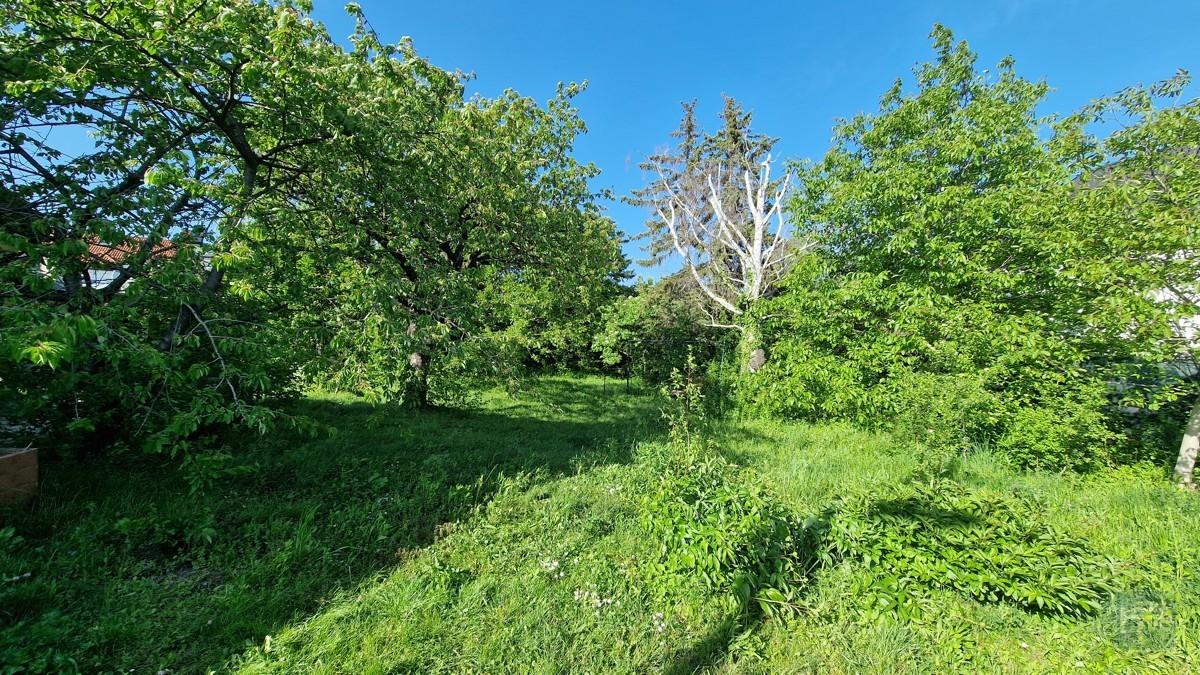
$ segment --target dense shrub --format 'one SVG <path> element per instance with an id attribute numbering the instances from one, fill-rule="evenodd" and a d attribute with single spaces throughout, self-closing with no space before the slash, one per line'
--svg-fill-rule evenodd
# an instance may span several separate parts
<path id="1" fill-rule="evenodd" d="M 1037 469 L 1062 470 L 1082 469 L 1106 463 L 1113 458 L 1112 450 L 1117 439 L 1109 429 L 1105 411 L 1111 409 L 1102 385 L 1093 384 L 1073 390 L 1062 391 L 1059 397 L 1047 397 L 1037 405 L 1014 406 L 1003 433 L 996 446 L 1000 454 L 1016 466 Z"/>
<path id="2" fill-rule="evenodd" d="M 783 505 L 752 471 L 732 464 L 713 451 L 690 454 L 677 448 L 665 451 L 656 461 L 663 468 L 655 488 L 642 499 L 642 523 L 659 545 L 662 556 L 653 568 L 664 578 L 699 576 L 713 590 L 731 590 L 744 605 L 755 600 L 758 608 L 768 615 L 787 614 L 793 609 L 815 564 L 818 526 L 813 522 L 804 522 Z"/>
<path id="3" fill-rule="evenodd" d="M 1019 466 L 1063 471 L 1150 455 L 1115 446 L 1122 422 L 1113 401 L 1130 364 L 1163 364 L 1192 349 L 1178 325 L 1195 315 L 1196 256 L 1195 197 L 1200 168 L 1196 153 L 1178 152 L 1200 139 L 1200 107 L 1194 101 L 1159 110 L 1155 103 L 1183 95 L 1187 76 L 1110 96 L 1072 116 L 1054 121 L 1037 115 L 1048 85 L 1019 77 L 1010 58 L 990 70 L 977 69 L 977 55 L 940 25 L 932 33 L 936 59 L 916 67 L 913 87 L 900 81 L 881 97 L 879 110 L 840 121 L 824 160 L 799 168 L 802 188 L 794 192 L 787 210 L 800 235 L 822 245 L 793 264 L 780 292 L 753 307 L 772 357 L 763 371 L 743 378 L 738 397 L 756 412 L 805 420 L 838 419 L 894 430 L 922 451 L 948 452 L 986 441 Z M 1146 381 L 1148 402 L 1157 405 L 1195 391 L 1185 372 L 1162 372 Z M 1103 140 L 1088 133 L 1089 122 L 1118 119 L 1122 130 Z"/>
<path id="4" fill-rule="evenodd" d="M 888 384 L 888 388 L 896 403 L 896 413 L 891 419 L 896 439 L 916 449 L 921 455 L 923 468 L 936 474 L 948 469 L 952 460 L 975 446 L 989 443 L 994 438 L 1002 416 L 1001 405 L 996 396 L 985 388 L 979 378 L 925 373 L 907 373 Z"/>
<path id="5" fill-rule="evenodd" d="M 1102 601 L 1113 591 L 1111 563 L 1092 553 L 1084 543 L 1043 523 L 1037 504 L 1015 495 L 973 489 L 950 481 L 884 487 L 845 498 L 830 510 L 824 562 L 831 565 L 846 561 L 864 568 L 870 573 L 856 576 L 855 600 L 868 616 L 919 617 L 935 589 L 955 592 L 985 603 L 1008 602 L 1035 612 L 1058 615 L 1089 615 L 1100 609 Z"/>
<path id="6" fill-rule="evenodd" d="M 674 369 L 682 367 L 689 354 L 702 364 L 718 363 L 722 354 L 729 350 L 721 345 L 729 336 L 708 326 L 691 292 L 676 278 L 670 277 L 654 284 L 644 283 L 637 285 L 632 295 L 617 300 L 603 309 L 599 329 L 593 338 L 592 346 L 603 366 L 620 373 L 628 373 L 656 385 L 667 381 Z"/>
<path id="7" fill-rule="evenodd" d="M 811 522 L 802 522 L 766 488 L 754 472 L 727 461 L 712 444 L 697 434 L 706 414 L 703 393 L 696 378 L 698 372 L 695 360 L 689 353 L 683 370 L 673 370 L 664 391 L 665 415 L 670 427 L 670 442 L 647 453 L 644 459 L 657 476 L 652 489 L 641 499 L 642 524 L 660 546 L 661 558 L 650 566 L 657 576 L 665 580 L 664 591 L 698 575 L 711 590 L 732 591 L 737 604 L 745 610 L 757 609 L 768 615 L 785 615 L 794 610 L 805 583 L 816 562 L 817 527 Z"/>

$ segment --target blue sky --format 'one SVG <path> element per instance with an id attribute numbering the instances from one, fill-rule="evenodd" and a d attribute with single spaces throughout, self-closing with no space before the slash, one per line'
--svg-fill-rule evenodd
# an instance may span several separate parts
<path id="1" fill-rule="evenodd" d="M 914 64 L 932 58 L 928 34 L 936 21 L 945 24 L 980 54 L 981 67 L 989 67 L 1008 54 L 1016 59 L 1017 72 L 1028 79 L 1045 79 L 1054 89 L 1042 112 L 1068 112 L 1098 96 L 1135 84 L 1165 79 L 1182 67 L 1200 77 L 1200 0 L 918 0 L 817 2 L 761 0 L 754 2 L 664 2 L 613 0 L 606 2 L 407 2 L 358 0 L 370 22 L 386 42 L 410 35 L 418 52 L 440 68 L 476 73 L 467 92 L 493 96 L 510 87 L 544 102 L 560 81 L 589 81 L 589 89 L 575 100 L 590 132 L 576 143 L 576 156 L 603 170 L 593 186 L 624 195 L 650 180 L 635 167 L 644 156 L 667 143 L 681 116 L 680 102 L 698 97 L 700 121 L 715 130 L 723 92 L 743 101 L 759 131 L 780 138 L 777 156 L 819 158 L 827 149 L 834 119 L 876 109 L 879 96 L 899 77 L 908 77 Z M 316 15 L 340 41 L 353 31 L 342 0 L 314 0 Z M 645 212 L 613 201 L 607 211 L 627 234 L 641 232 Z M 625 247 L 631 259 L 640 257 L 634 244 Z M 637 270 L 651 277 L 663 270 Z"/>

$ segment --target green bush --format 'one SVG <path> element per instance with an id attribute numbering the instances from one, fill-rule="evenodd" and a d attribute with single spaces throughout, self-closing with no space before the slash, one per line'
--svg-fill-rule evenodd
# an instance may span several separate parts
<path id="1" fill-rule="evenodd" d="M 896 413 L 890 422 L 896 439 L 913 447 L 920 455 L 922 470 L 936 475 L 945 473 L 958 455 L 964 454 L 972 447 L 989 443 L 994 438 L 1001 416 L 1001 406 L 994 394 L 986 390 L 978 377 L 922 373 L 906 373 L 889 383 L 891 398 L 895 401 Z"/>
<path id="2" fill-rule="evenodd" d="M 799 519 L 763 486 L 754 472 L 731 463 L 718 453 L 713 445 L 696 433 L 705 417 L 704 397 L 697 379 L 697 364 L 689 350 L 683 372 L 675 368 L 662 392 L 666 401 L 663 412 L 670 428 L 669 443 L 644 459 L 658 477 L 642 501 L 642 524 L 660 545 L 661 557 L 650 566 L 655 575 L 667 581 L 662 590 L 668 590 L 698 576 L 712 590 L 731 591 L 738 606 L 748 611 L 756 607 L 767 616 L 789 615 L 798 605 L 799 595 L 815 563 L 815 528 Z"/>
<path id="3" fill-rule="evenodd" d="M 864 567 L 869 573 L 860 576 L 854 595 L 862 610 L 872 618 L 886 615 L 902 619 L 919 618 L 935 590 L 952 591 L 984 603 L 1013 603 L 1028 610 L 1053 615 L 1090 615 L 1101 608 L 1101 602 L 1113 591 L 1111 562 L 1092 553 L 1081 541 L 1060 532 L 1041 521 L 1038 506 L 1026 498 L 984 490 L 974 490 L 952 481 L 885 487 L 843 499 L 830 510 L 823 563 L 830 565 L 846 562 Z"/>
<path id="4" fill-rule="evenodd" d="M 1057 396 L 1046 396 L 1036 403 L 1015 407 L 996 446 L 1001 455 L 1017 467 L 1046 470 L 1078 470 L 1108 463 L 1117 437 L 1108 428 L 1104 411 L 1109 404 L 1100 383 L 1088 383 L 1076 390 L 1064 390 Z"/>
<path id="5" fill-rule="evenodd" d="M 678 279 L 669 277 L 655 284 L 642 283 L 635 287 L 633 295 L 618 300 L 602 309 L 599 329 L 593 337 L 592 346 L 602 366 L 618 373 L 628 373 L 656 385 L 667 381 L 673 369 L 681 367 L 690 354 L 702 365 L 717 361 L 725 348 L 722 343 L 730 337 L 719 330 L 707 326 L 696 302 L 680 287 Z"/>
<path id="6" fill-rule="evenodd" d="M 753 601 L 767 616 L 791 613 L 816 562 L 817 527 L 811 522 L 802 522 L 763 486 L 753 471 L 733 465 L 710 449 L 692 454 L 677 446 L 656 460 L 663 470 L 654 489 L 642 499 L 642 524 L 660 545 L 661 558 L 652 568 L 667 580 L 699 576 L 712 590 L 731 590 L 745 607 Z"/>

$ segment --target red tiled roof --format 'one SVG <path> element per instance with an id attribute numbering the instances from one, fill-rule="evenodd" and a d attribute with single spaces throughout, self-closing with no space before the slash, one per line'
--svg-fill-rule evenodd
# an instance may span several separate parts
<path id="1" fill-rule="evenodd" d="M 122 265 L 127 258 L 132 256 L 140 250 L 146 240 L 139 237 L 129 237 L 124 242 L 114 245 L 102 243 L 97 238 L 90 238 L 88 242 L 88 262 L 99 266 L 110 265 Z M 150 257 L 161 257 L 169 258 L 173 257 L 179 245 L 167 240 L 163 240 L 154 246 Z"/>

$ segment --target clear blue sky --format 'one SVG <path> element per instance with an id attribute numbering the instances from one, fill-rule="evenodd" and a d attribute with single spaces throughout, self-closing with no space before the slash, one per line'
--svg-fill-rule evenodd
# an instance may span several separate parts
<path id="1" fill-rule="evenodd" d="M 876 108 L 879 96 L 899 77 L 908 77 L 914 64 L 932 58 L 928 34 L 936 21 L 945 24 L 980 54 L 981 67 L 989 67 L 1008 54 L 1016 58 L 1017 72 L 1028 79 L 1046 79 L 1054 89 L 1042 112 L 1068 112 L 1096 97 L 1133 84 L 1165 79 L 1182 67 L 1200 77 L 1200 0 L 902 0 L 666 2 L 615 0 L 604 2 L 522 2 L 358 0 L 370 22 L 386 42 L 411 36 L 419 53 L 441 68 L 475 73 L 467 92 L 493 96 L 509 87 L 544 102 L 560 81 L 589 81 L 590 87 L 576 101 L 590 132 L 576 143 L 576 156 L 603 170 L 593 185 L 624 196 L 649 180 L 635 167 L 641 158 L 667 143 L 681 116 L 680 102 L 698 97 L 700 121 L 715 130 L 723 91 L 740 100 L 753 112 L 755 129 L 779 138 L 778 156 L 820 158 L 827 148 L 833 119 Z M 342 0 L 315 0 L 315 14 L 340 41 L 353 31 Z M 643 231 L 644 211 L 617 202 L 608 204 L 608 213 L 627 234 Z M 632 259 L 641 257 L 633 244 L 625 247 Z M 663 270 L 637 270 L 657 277 Z"/>

